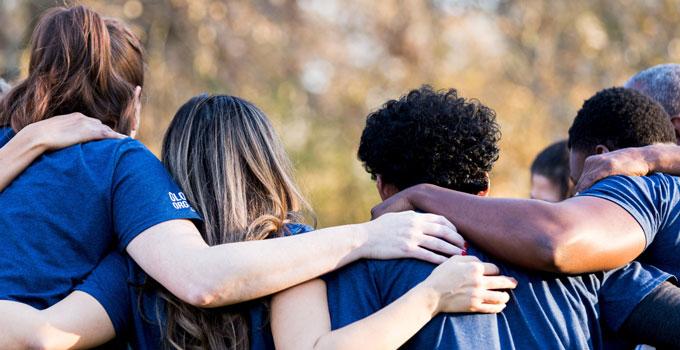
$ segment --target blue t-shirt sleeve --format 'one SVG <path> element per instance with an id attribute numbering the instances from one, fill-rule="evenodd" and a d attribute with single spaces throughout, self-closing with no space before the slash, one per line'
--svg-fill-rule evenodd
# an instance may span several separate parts
<path id="1" fill-rule="evenodd" d="M 637 305 L 650 293 L 663 282 L 673 278 L 673 276 L 660 270 L 654 266 L 638 263 L 640 262 L 633 262 L 623 267 L 605 273 L 603 283 L 599 293 L 599 297 L 601 304 L 602 317 L 605 323 L 614 331 L 618 331 L 619 329 Z"/>
<path id="2" fill-rule="evenodd" d="M 147 148 L 137 141 L 131 140 L 122 144 L 118 150 L 116 166 L 114 170 L 111 193 L 114 228 L 119 240 L 118 250 L 122 252 L 135 237 L 146 229 L 163 222 L 178 219 L 199 219 L 198 215 L 188 203 L 185 196 L 161 163 Z"/>
<path id="3" fill-rule="evenodd" d="M 597 183 L 592 187 L 578 196 L 592 196 L 610 201 L 618 205 L 628 212 L 640 225 L 644 232 L 646 240 L 646 248 L 650 245 L 656 234 L 661 228 L 664 215 L 665 206 L 662 202 L 664 197 L 663 194 L 668 192 L 668 182 L 664 175 L 657 174 L 652 176 L 639 177 L 615 176 L 607 178 Z"/>
<path id="4" fill-rule="evenodd" d="M 112 252 L 102 260 L 99 264 L 75 290 L 81 291 L 90 295 L 95 298 L 106 311 L 114 327 L 117 337 L 120 337 L 126 333 L 131 320 L 131 300 L 128 288 L 127 277 L 128 279 L 128 266 L 125 258 L 120 254 L 116 252 Z"/>

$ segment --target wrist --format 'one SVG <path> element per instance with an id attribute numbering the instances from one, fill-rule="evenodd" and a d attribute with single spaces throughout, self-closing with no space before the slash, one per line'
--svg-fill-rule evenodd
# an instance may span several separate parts
<path id="1" fill-rule="evenodd" d="M 411 292 L 418 295 L 422 299 L 425 308 L 431 315 L 433 317 L 438 314 L 441 310 L 440 304 L 441 298 L 441 293 L 439 293 L 435 287 L 429 284 L 427 279 L 420 283 L 413 288 Z"/>
<path id="2" fill-rule="evenodd" d="M 365 223 L 359 224 L 353 224 L 352 226 L 349 244 L 350 254 L 352 261 L 357 260 L 364 258 L 370 258 L 372 253 L 368 243 L 369 243 L 370 228 L 369 228 L 371 221 Z"/>
<path id="3" fill-rule="evenodd" d="M 42 153 L 48 150 L 47 144 L 44 141 L 41 136 L 41 133 L 33 123 L 23 128 L 20 132 L 16 134 L 15 138 L 22 143 L 28 152 L 35 152 Z"/>
<path id="4" fill-rule="evenodd" d="M 669 168 L 668 164 L 670 160 L 668 159 L 669 154 L 672 152 L 671 149 L 673 146 L 662 144 L 656 144 L 648 146 L 642 148 L 642 156 L 648 168 L 648 173 L 657 172 L 665 172 Z"/>

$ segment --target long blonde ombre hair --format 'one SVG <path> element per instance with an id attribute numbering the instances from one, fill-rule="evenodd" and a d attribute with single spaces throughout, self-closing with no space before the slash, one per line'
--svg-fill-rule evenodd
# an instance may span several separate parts
<path id="1" fill-rule="evenodd" d="M 264 113 L 251 103 L 237 97 L 220 95 L 212 96 L 204 94 L 191 99 L 180 108 L 171 123 L 164 139 L 162 157 L 164 163 L 183 190 L 186 198 L 203 219 L 202 235 L 209 245 L 264 239 L 285 235 L 286 223 L 301 222 L 301 211 L 310 209 L 293 179 L 291 163 L 281 143 Z M 201 309 L 182 302 L 167 291 L 161 290 L 160 295 L 166 302 L 166 343 L 176 349 L 249 349 L 247 314 L 248 306 L 243 304 L 214 309 Z"/>

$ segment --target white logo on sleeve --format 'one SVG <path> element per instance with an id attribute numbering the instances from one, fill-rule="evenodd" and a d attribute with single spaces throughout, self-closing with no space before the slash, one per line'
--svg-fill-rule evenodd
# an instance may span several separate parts
<path id="1" fill-rule="evenodd" d="M 195 210 L 189 205 L 183 192 L 178 192 L 177 194 L 170 192 L 168 194 L 174 208 L 178 210 L 183 209 L 190 209 L 193 211 Z"/>

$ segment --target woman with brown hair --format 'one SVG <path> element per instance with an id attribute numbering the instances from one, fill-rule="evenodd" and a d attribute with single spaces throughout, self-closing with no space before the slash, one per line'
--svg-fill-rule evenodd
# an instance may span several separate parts
<path id="1" fill-rule="evenodd" d="M 86 291 L 100 307 L 77 311 L 78 321 L 89 333 L 79 334 L 72 325 L 56 329 L 73 336 L 61 346 L 94 346 L 89 334 L 103 339 L 101 323 L 87 320 L 100 320 L 104 310 L 118 335 L 124 325 L 117 301 L 125 299 L 115 287 L 127 288 L 125 281 L 109 276 L 121 276 L 119 261 L 101 260 L 113 245 L 129 254 L 142 270 L 132 267 L 137 277 L 145 271 L 158 282 L 167 302 L 167 343 L 177 348 L 240 348 L 248 346 L 244 316 L 253 310 L 241 302 L 258 299 L 318 276 L 360 258 L 413 257 L 437 263 L 447 260 L 443 255 L 459 254 L 463 241 L 448 222 L 437 216 L 413 213 L 398 214 L 367 223 L 323 229 L 300 236 L 261 240 L 293 231 L 296 214 L 305 205 L 291 178 L 286 156 L 266 120 L 256 109 L 226 108 L 223 101 L 219 110 L 197 114 L 209 121 L 201 131 L 210 132 L 212 123 L 222 123 L 214 137 L 206 137 L 193 122 L 175 129 L 188 136 L 166 138 L 165 162 L 185 192 L 175 186 L 155 158 L 140 144 L 129 139 L 101 141 L 72 146 L 40 157 L 0 194 L 0 199 L 17 206 L 0 208 L 0 230 L 6 233 L 7 245 L 0 250 L 0 280 L 13 282 L 7 289 L 0 284 L 0 298 L 22 302 L 36 308 L 54 307 L 83 280 L 100 282 Z M 7 95 L 0 113 L 0 123 L 13 126 L 16 131 L 54 115 L 78 111 L 94 117 L 118 132 L 133 135 L 139 124 L 139 88 L 111 64 L 112 41 L 99 15 L 83 7 L 51 10 L 40 20 L 34 32 L 29 77 Z M 204 221 L 201 234 L 188 219 L 199 219 L 189 204 L 194 205 Z M 202 98 L 207 101 L 190 109 L 213 108 L 209 101 L 222 101 L 226 98 Z M 8 250 L 17 248 L 28 252 L 19 258 Z M 226 309 L 203 310 L 227 305 L 235 305 Z M 13 132 L 4 128 L 3 133 L 11 139 Z M 80 208 L 78 215 L 71 215 L 75 208 Z M 195 174 L 202 165 L 206 171 Z M 241 113 L 241 119 L 230 116 Z"/>

